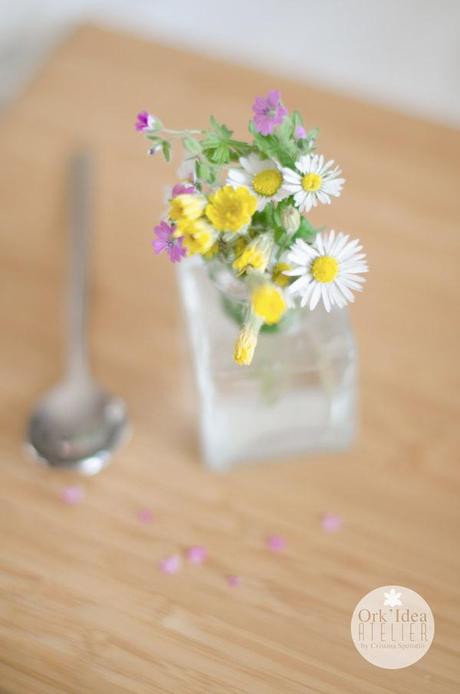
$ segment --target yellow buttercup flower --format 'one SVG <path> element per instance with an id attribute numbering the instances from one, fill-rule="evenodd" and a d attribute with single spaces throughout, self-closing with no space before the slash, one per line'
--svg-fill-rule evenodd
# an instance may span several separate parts
<path id="1" fill-rule="evenodd" d="M 209 202 L 206 207 L 205 214 L 217 230 L 222 231 L 237 232 L 250 223 L 252 216 L 256 210 L 257 202 L 256 198 L 247 188 L 243 187 L 234 188 L 230 185 L 226 185 L 218 190 L 209 197 Z"/>
<path id="2" fill-rule="evenodd" d="M 292 266 L 288 263 L 284 262 L 279 262 L 273 267 L 272 272 L 272 279 L 274 283 L 281 287 L 287 286 L 290 282 L 290 278 L 284 274 L 286 271 L 290 270 Z"/>
<path id="3" fill-rule="evenodd" d="M 169 218 L 175 221 L 188 220 L 194 220 L 199 218 L 202 214 L 206 206 L 206 197 L 200 194 L 183 194 L 177 196 L 170 201 Z"/>
<path id="4" fill-rule="evenodd" d="M 183 236 L 183 245 L 187 249 L 189 256 L 197 253 L 202 254 L 208 253 L 212 247 L 216 239 L 216 232 L 204 218 L 187 221 L 187 220 L 180 221 L 174 235 L 177 236 Z"/>
<path id="5" fill-rule="evenodd" d="M 281 291 L 271 283 L 264 283 L 256 286 L 251 295 L 251 304 L 253 312 L 259 317 L 263 319 L 269 326 L 275 324 L 280 320 L 288 307 Z"/>

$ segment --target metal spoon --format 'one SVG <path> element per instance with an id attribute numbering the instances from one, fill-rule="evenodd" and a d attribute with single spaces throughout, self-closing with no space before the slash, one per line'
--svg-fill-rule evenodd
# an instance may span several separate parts
<path id="1" fill-rule="evenodd" d="M 126 436 L 128 423 L 124 401 L 105 392 L 92 380 L 88 365 L 86 345 L 86 308 L 88 243 L 90 220 L 90 159 L 87 153 L 82 152 L 73 157 L 70 167 L 71 191 L 71 268 L 70 289 L 68 367 L 66 377 L 43 397 L 32 414 L 27 428 L 26 445 L 35 457 L 52 467 L 72 469 L 90 475 L 96 474 L 106 466 L 113 451 Z"/>

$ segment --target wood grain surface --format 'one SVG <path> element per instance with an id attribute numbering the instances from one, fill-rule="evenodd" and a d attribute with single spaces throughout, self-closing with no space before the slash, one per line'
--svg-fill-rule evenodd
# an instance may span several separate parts
<path id="1" fill-rule="evenodd" d="M 67 39 L 46 67 L 0 121 L 1 348 L 0 529 L 0 691 L 4 694 L 159 692 L 174 694 L 252 694 L 317 692 L 331 694 L 448 694 L 460 691 L 459 422 L 459 196 L 460 133 L 299 84 L 92 27 L 83 27 Z M 308 126 L 321 125 L 320 150 L 340 162 L 348 181 L 341 199 L 314 211 L 312 221 L 348 231 L 364 240 L 371 269 L 367 288 L 351 312 L 361 352 L 361 428 L 355 447 L 349 453 L 237 467 L 227 475 L 212 474 L 200 465 L 195 434 L 195 402 L 191 391 L 174 274 L 167 260 L 151 256 L 151 229 L 162 209 L 163 185 L 173 182 L 173 168 L 145 155 L 146 144 L 132 129 L 136 112 L 147 107 L 174 127 L 203 126 L 211 112 L 244 134 L 253 96 L 279 86 L 288 105 L 303 112 Z M 87 496 L 79 506 L 64 505 L 59 497 L 61 488 L 76 481 L 71 475 L 52 473 L 27 459 L 21 448 L 25 421 L 35 399 L 59 377 L 63 363 L 63 294 L 66 276 L 66 170 L 68 155 L 82 143 L 92 148 L 97 160 L 91 327 L 91 346 L 96 377 L 127 400 L 134 429 L 133 438 L 100 477 L 79 480 Z M 350 616 L 358 600 L 373 587 L 400 584 L 418 591 L 429 602 L 436 620 L 436 637 L 430 652 L 413 667 L 391 672 L 369 665 L 355 650 L 350 637 Z M 195 544 L 206 545 L 210 555 L 207 563 L 167 577 L 158 570 L 159 559 Z M 323 512 L 335 512 L 345 519 L 342 531 L 326 535 L 319 524 Z M 268 534 L 281 533 L 289 542 L 284 554 L 273 555 L 263 545 Z M 136 514 L 144 507 L 153 510 L 155 523 L 141 524 Z M 238 589 L 227 586 L 228 573 L 242 577 Z"/>

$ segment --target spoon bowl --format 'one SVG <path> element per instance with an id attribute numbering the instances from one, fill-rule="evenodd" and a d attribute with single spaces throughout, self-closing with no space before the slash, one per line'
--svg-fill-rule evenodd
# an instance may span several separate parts
<path id="1" fill-rule="evenodd" d="M 27 436 L 27 447 L 34 457 L 42 462 L 46 462 L 50 467 L 71 469 L 89 475 L 97 474 L 107 465 L 112 453 L 127 437 L 127 417 L 125 405 L 122 400 L 107 393 L 91 382 L 85 381 L 65 382 L 52 389 L 38 404 L 29 421 Z"/>

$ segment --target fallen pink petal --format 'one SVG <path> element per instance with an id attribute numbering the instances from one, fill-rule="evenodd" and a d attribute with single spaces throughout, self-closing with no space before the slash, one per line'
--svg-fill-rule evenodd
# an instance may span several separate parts
<path id="1" fill-rule="evenodd" d="M 171 575 L 176 573 L 180 570 L 182 565 L 182 561 L 180 555 L 175 554 L 166 557 L 160 561 L 159 566 L 161 571 L 166 574 Z"/>
<path id="2" fill-rule="evenodd" d="M 146 524 L 152 523 L 154 520 L 154 516 L 152 512 L 148 509 L 142 509 L 138 511 L 137 516 L 139 521 Z"/>
<path id="3" fill-rule="evenodd" d="M 343 521 L 342 517 L 336 514 L 329 513 L 325 513 L 321 519 L 321 525 L 324 531 L 328 533 L 338 532 L 343 526 Z"/>
<path id="4" fill-rule="evenodd" d="M 227 582 L 230 587 L 236 587 L 240 586 L 241 582 L 241 578 L 235 575 L 230 575 L 228 576 L 227 577 Z"/>
<path id="5" fill-rule="evenodd" d="M 279 535 L 270 535 L 266 541 L 266 545 L 269 550 L 273 552 L 279 552 L 285 549 L 287 544 L 285 538 Z"/>
<path id="6" fill-rule="evenodd" d="M 208 556 L 208 550 L 203 546 L 193 546 L 187 549 L 186 555 L 188 560 L 192 563 L 196 565 L 200 565 L 204 563 Z"/>
<path id="7" fill-rule="evenodd" d="M 62 489 L 60 493 L 60 497 L 63 502 L 69 505 L 75 505 L 81 503 L 85 497 L 85 493 L 82 487 L 76 486 L 69 486 Z"/>

